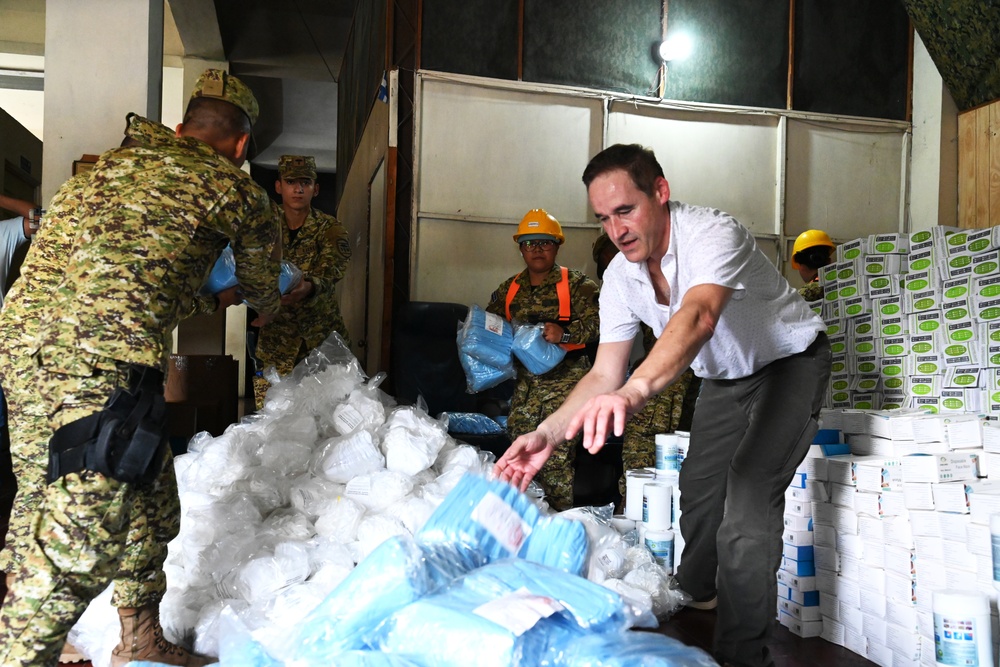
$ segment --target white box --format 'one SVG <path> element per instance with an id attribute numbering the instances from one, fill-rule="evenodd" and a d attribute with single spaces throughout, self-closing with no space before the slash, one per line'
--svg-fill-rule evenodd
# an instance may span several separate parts
<path id="1" fill-rule="evenodd" d="M 863 613 L 860 609 L 846 604 L 842 599 L 840 602 L 840 621 L 846 629 L 858 633 L 862 633 L 863 621 Z"/>
<path id="2" fill-rule="evenodd" d="M 814 531 L 799 531 L 785 530 L 783 534 L 783 542 L 789 544 L 800 546 L 812 545 L 814 542 Z"/>
<path id="3" fill-rule="evenodd" d="M 887 647 L 892 650 L 894 654 L 901 655 L 906 659 L 912 661 L 918 661 L 920 658 L 921 646 L 920 635 L 916 629 L 904 628 L 887 622 Z"/>
<path id="4" fill-rule="evenodd" d="M 921 483 L 905 482 L 903 486 L 904 502 L 907 509 L 916 510 L 935 510 L 935 502 L 931 484 Z"/>
<path id="5" fill-rule="evenodd" d="M 842 623 L 835 619 L 824 615 L 823 620 L 823 630 L 820 636 L 827 641 L 836 645 L 843 647 L 845 642 L 845 629 Z"/>
<path id="6" fill-rule="evenodd" d="M 880 592 L 863 587 L 861 590 L 861 603 L 860 608 L 864 614 L 873 616 L 881 619 L 885 619 L 887 602 L 884 592 Z M 878 579 L 884 581 L 884 574 L 880 569 Z"/>
<path id="7" fill-rule="evenodd" d="M 886 489 L 901 490 L 903 480 L 902 459 L 895 457 L 855 457 L 854 464 L 855 486 L 861 491 L 881 491 Z"/>
<path id="8" fill-rule="evenodd" d="M 836 547 L 837 534 L 835 528 L 831 525 L 816 525 L 813 530 L 814 534 L 814 546 Z"/>
<path id="9" fill-rule="evenodd" d="M 820 605 L 821 614 L 824 618 L 828 618 L 834 620 L 839 620 L 840 610 L 839 598 L 835 594 L 822 592 L 820 596 Z"/>
<path id="10" fill-rule="evenodd" d="M 916 606 L 916 583 L 912 578 L 906 577 L 894 573 L 886 572 L 886 597 L 891 601 Z"/>
<path id="11" fill-rule="evenodd" d="M 970 496 L 977 491 L 992 489 L 1000 489 L 1000 479 L 987 480 L 983 479 L 933 484 L 932 488 L 938 511 L 944 512 L 966 514 L 970 512 L 971 505 Z"/>
<path id="12" fill-rule="evenodd" d="M 869 642 L 874 642 L 884 645 L 887 639 L 886 635 L 887 629 L 884 619 L 863 612 L 863 619 L 862 632 L 868 638 Z"/>
<path id="13" fill-rule="evenodd" d="M 778 605 L 780 610 L 787 613 L 797 620 L 804 621 L 821 621 L 821 616 L 819 606 L 806 607 L 798 604 L 790 600 L 779 600 Z"/>
<path id="14" fill-rule="evenodd" d="M 845 636 L 844 647 L 853 652 L 861 656 L 866 657 L 868 652 L 868 642 L 864 635 L 858 630 L 848 629 L 845 623 Z"/>
<path id="15" fill-rule="evenodd" d="M 975 453 L 963 452 L 953 452 L 945 454 L 925 455 L 920 454 L 902 457 L 902 464 L 903 478 L 907 483 L 938 483 L 952 481 L 972 480 L 978 477 L 978 457 Z"/>
<path id="16" fill-rule="evenodd" d="M 940 516 L 937 512 L 923 511 L 910 511 L 910 519 L 914 537 L 921 536 L 933 536 L 939 538 L 941 537 Z"/>
<path id="17" fill-rule="evenodd" d="M 913 533 L 908 511 L 906 516 L 899 516 L 889 517 L 882 520 L 884 527 L 884 543 L 888 546 L 895 546 L 907 549 L 913 549 Z"/>
<path id="18" fill-rule="evenodd" d="M 886 619 L 888 623 L 898 626 L 903 629 L 908 629 L 917 633 L 918 629 L 917 610 L 912 606 L 903 604 L 893 601 L 887 601 L 886 612 Z"/>

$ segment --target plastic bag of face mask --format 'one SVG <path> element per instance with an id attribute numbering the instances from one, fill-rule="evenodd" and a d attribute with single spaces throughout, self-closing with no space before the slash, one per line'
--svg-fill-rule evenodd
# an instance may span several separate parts
<path id="1" fill-rule="evenodd" d="M 481 451 L 469 445 L 459 444 L 452 439 L 442 448 L 432 468 L 442 474 L 457 470 L 479 474 L 484 474 L 491 469 L 496 457 L 490 452 Z"/>
<path id="2" fill-rule="evenodd" d="M 114 587 L 112 583 L 99 595 L 92 600 L 82 615 L 70 631 L 68 640 L 89 660 L 94 664 L 110 664 L 111 654 L 119 639 L 119 623 L 117 610 L 110 604 Z M 115 628 L 110 633 L 108 628 Z"/>
<path id="3" fill-rule="evenodd" d="M 557 662 L 568 667 L 632 667 L 639 664 L 645 667 L 708 667 L 717 665 L 716 661 L 698 647 L 688 646 L 677 640 L 658 633 L 638 632 L 600 634 L 589 633 L 563 646 Z"/>
<path id="4" fill-rule="evenodd" d="M 279 281 L 279 290 L 282 295 L 286 295 L 299 285 L 303 278 L 303 272 L 294 264 L 285 260 L 281 260 L 280 264 Z"/>
<path id="5" fill-rule="evenodd" d="M 321 444 L 317 449 L 312 468 L 317 475 L 321 475 L 331 481 L 346 484 L 356 477 L 384 469 L 386 461 L 379 449 L 378 442 L 374 434 L 367 430 L 359 430 L 344 436 L 331 438 Z"/>
<path id="6" fill-rule="evenodd" d="M 202 295 L 212 295 L 236 286 L 238 282 L 236 275 L 236 265 L 234 255 L 231 247 L 227 245 L 223 250 L 213 266 L 207 278 L 199 291 Z"/>
<path id="7" fill-rule="evenodd" d="M 566 350 L 558 345 L 546 341 L 543 336 L 545 324 L 519 324 L 515 329 L 512 353 L 532 375 L 541 375 L 547 373 L 563 361 L 566 355 Z"/>
<path id="8" fill-rule="evenodd" d="M 386 513 L 364 516 L 358 527 L 358 544 L 362 560 L 366 557 L 385 540 L 397 536 L 409 537 L 411 533 L 399 518 Z"/>
<path id="9" fill-rule="evenodd" d="M 477 393 L 496 386 L 507 380 L 516 378 L 516 371 L 512 362 L 506 364 L 500 367 L 496 367 L 482 362 L 459 350 L 459 360 L 466 377 L 466 387 L 468 393 Z"/>
<path id="10" fill-rule="evenodd" d="M 446 424 L 432 418 L 421 410 L 411 407 L 400 407 L 393 411 L 380 431 L 382 451 L 385 455 L 386 469 L 412 476 L 431 467 L 441 451 L 449 441 Z"/>
<path id="11" fill-rule="evenodd" d="M 387 470 L 382 470 L 355 478 L 346 485 L 345 495 L 363 506 L 372 514 L 381 512 L 394 503 L 408 496 L 414 490 L 413 480 L 409 475 Z"/>
<path id="12" fill-rule="evenodd" d="M 462 412 L 446 412 L 441 415 L 447 419 L 447 428 L 449 433 L 458 434 L 494 434 L 503 433 L 504 429 L 499 423 L 482 413 Z"/>
<path id="13" fill-rule="evenodd" d="M 601 584 L 606 578 L 621 578 L 626 572 L 626 546 L 621 536 L 611 523 L 614 507 L 613 503 L 599 507 L 580 507 L 560 512 L 559 516 L 580 521 L 586 529 L 590 546 L 590 554 L 585 575 L 588 579 Z"/>
<path id="14" fill-rule="evenodd" d="M 338 434 L 345 435 L 362 428 L 374 430 L 383 425 L 385 421 L 385 406 L 377 396 L 377 389 L 366 387 L 353 390 L 346 401 L 334 407 L 332 415 L 333 426 Z"/>
<path id="15" fill-rule="evenodd" d="M 289 489 L 289 500 L 292 506 L 301 511 L 314 520 L 319 516 L 326 513 L 331 507 L 337 503 L 345 488 L 344 484 L 333 482 L 322 477 L 315 476 L 310 472 L 306 472 L 294 479 Z"/>
<path id="16" fill-rule="evenodd" d="M 330 505 L 325 512 L 318 517 L 315 522 L 315 528 L 318 535 L 334 539 L 344 544 L 355 541 L 357 537 L 358 526 L 366 510 L 361 504 L 347 497 L 340 497 L 337 502 Z"/>
<path id="17" fill-rule="evenodd" d="M 497 368 L 503 368 L 511 364 L 511 352 L 514 338 L 512 324 L 498 315 L 485 312 L 478 304 L 470 307 L 466 320 L 462 324 L 458 332 L 458 346 L 460 351 L 481 363 Z"/>

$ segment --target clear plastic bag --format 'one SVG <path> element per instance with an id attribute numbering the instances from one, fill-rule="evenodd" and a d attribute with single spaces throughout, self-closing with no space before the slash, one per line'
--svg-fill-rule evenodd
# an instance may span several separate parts
<path id="1" fill-rule="evenodd" d="M 550 371 L 563 361 L 567 351 L 558 345 L 547 342 L 543 337 L 544 329 L 544 324 L 519 324 L 515 329 L 512 351 L 513 354 L 529 372 L 535 375 L 541 375 Z"/>

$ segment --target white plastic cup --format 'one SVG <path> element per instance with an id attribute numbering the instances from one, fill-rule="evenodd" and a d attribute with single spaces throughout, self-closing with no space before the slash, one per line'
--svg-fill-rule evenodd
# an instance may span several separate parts
<path id="1" fill-rule="evenodd" d="M 955 667 L 973 665 L 980 667 L 993 667 L 992 637 L 990 603 L 988 596 L 977 591 L 946 590 L 932 592 L 936 664 L 940 667 Z"/>
<path id="2" fill-rule="evenodd" d="M 643 486 L 649 482 L 655 481 L 655 474 L 642 469 L 630 470 L 626 472 L 626 491 L 625 514 L 626 518 L 636 521 L 641 521 L 643 512 Z"/>
<path id="3" fill-rule="evenodd" d="M 669 530 L 671 526 L 673 489 L 670 485 L 660 482 L 653 482 L 643 485 L 643 500 L 642 519 L 649 531 L 662 531 Z"/>
<path id="4" fill-rule="evenodd" d="M 674 471 L 679 470 L 678 457 L 678 436 L 675 434 L 657 434 L 655 437 L 655 462 L 657 470 L 663 470 Z"/>
<path id="5" fill-rule="evenodd" d="M 657 563 L 664 567 L 668 573 L 673 573 L 674 548 L 674 534 L 671 530 L 655 531 L 647 529 L 644 536 L 644 543 L 647 548 L 652 554 Z"/>

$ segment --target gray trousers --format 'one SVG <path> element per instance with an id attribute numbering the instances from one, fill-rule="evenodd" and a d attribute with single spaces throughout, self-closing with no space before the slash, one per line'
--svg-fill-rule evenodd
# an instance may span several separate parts
<path id="1" fill-rule="evenodd" d="M 822 332 L 806 351 L 771 363 L 746 379 L 703 381 L 692 425 L 690 449 L 680 471 L 680 526 L 685 545 L 677 577 L 680 586 L 696 600 L 707 600 L 719 595 L 714 647 L 717 659 L 741 666 L 760 667 L 774 665 L 766 645 L 776 613 L 776 573 L 781 561 L 785 493 L 818 428 L 817 420 L 829 379 L 832 353 L 826 336 Z"/>

